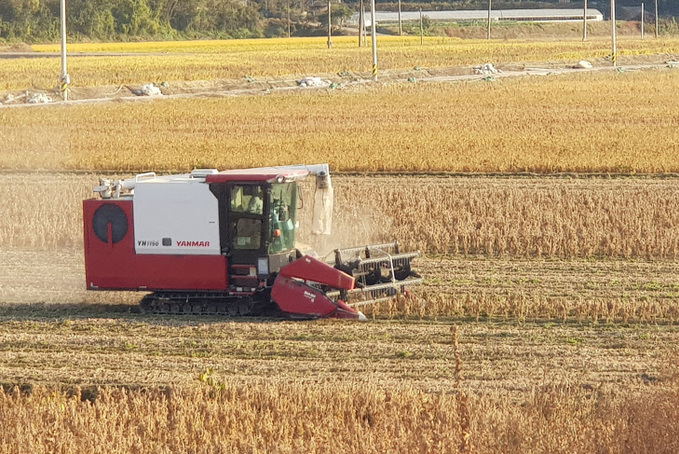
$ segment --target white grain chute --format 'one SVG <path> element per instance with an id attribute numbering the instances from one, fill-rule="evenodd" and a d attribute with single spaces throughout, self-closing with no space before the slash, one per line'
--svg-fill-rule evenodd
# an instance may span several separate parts
<path id="1" fill-rule="evenodd" d="M 334 195 L 331 179 L 329 173 L 322 171 L 316 176 L 316 190 L 314 204 L 312 233 L 316 235 L 330 235 L 332 228 L 333 199 Z"/>

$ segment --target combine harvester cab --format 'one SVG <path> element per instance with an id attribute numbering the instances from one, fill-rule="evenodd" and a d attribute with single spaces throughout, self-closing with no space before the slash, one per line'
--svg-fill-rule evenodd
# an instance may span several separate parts
<path id="1" fill-rule="evenodd" d="M 260 312 L 275 303 L 282 312 L 293 318 L 361 318 L 355 307 L 406 294 L 406 286 L 420 283 L 422 279 L 411 270 L 411 261 L 418 253 L 401 253 L 396 243 L 335 250 L 335 263 L 325 263 L 310 255 L 303 255 L 295 246 L 299 222 L 297 216 L 298 182 L 310 174 L 317 176 L 313 220 L 314 234 L 330 235 L 332 215 L 332 187 L 327 164 L 231 170 L 220 172 L 214 169 L 198 169 L 189 174 L 160 176 L 150 172 L 125 180 L 104 180 L 93 190 L 101 196 L 83 202 L 85 264 L 88 290 L 151 291 L 141 302 L 141 311 L 153 313 L 242 315 Z"/>

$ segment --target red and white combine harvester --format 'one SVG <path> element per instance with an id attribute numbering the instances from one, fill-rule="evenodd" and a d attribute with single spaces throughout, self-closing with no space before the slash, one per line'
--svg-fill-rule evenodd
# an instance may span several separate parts
<path id="1" fill-rule="evenodd" d="M 231 170 L 197 169 L 189 174 L 158 176 L 154 173 L 139 174 L 135 178 L 115 181 L 104 180 L 94 189 L 101 197 L 83 201 L 84 239 L 87 288 L 91 290 L 130 290 L 152 292 L 141 300 L 141 311 L 153 313 L 236 314 L 258 313 L 275 303 L 283 313 L 295 318 L 315 318 L 324 317 L 359 318 L 363 315 L 354 307 L 405 294 L 407 285 L 420 283 L 423 279 L 411 270 L 411 261 L 419 252 L 401 253 L 397 243 L 365 246 L 335 250 L 335 263 L 325 263 L 311 254 L 304 255 L 296 246 L 300 195 L 298 182 L 311 174 L 316 177 L 316 191 L 313 206 L 313 234 L 330 235 L 333 191 L 327 164 Z"/>

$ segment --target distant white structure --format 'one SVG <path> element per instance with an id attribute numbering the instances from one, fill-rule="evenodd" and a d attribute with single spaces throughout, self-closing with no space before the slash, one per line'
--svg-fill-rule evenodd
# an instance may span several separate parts
<path id="1" fill-rule="evenodd" d="M 579 9 L 524 9 L 492 10 L 491 15 L 491 21 L 542 22 L 583 21 L 583 8 Z M 434 21 L 454 22 L 461 21 L 488 21 L 488 10 L 461 10 L 459 11 L 422 11 L 423 15 Z M 376 24 L 398 23 L 398 12 L 384 12 L 376 11 Z M 419 21 L 420 16 L 418 11 L 401 12 L 402 22 Z M 596 9 L 587 9 L 587 21 L 603 21 L 603 14 Z M 347 23 L 351 26 L 358 26 L 359 14 L 355 13 Z M 366 27 L 371 26 L 370 15 L 365 16 Z"/>

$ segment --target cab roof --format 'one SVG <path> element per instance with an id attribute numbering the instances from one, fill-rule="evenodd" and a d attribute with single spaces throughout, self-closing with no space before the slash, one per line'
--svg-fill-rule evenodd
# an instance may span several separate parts
<path id="1" fill-rule="evenodd" d="M 266 182 L 273 183 L 281 179 L 285 181 L 296 180 L 301 180 L 308 176 L 309 171 L 305 169 L 285 169 L 273 167 L 261 167 L 263 168 L 245 169 L 236 169 L 223 171 L 205 176 L 205 182 L 210 183 L 243 182 Z"/>

